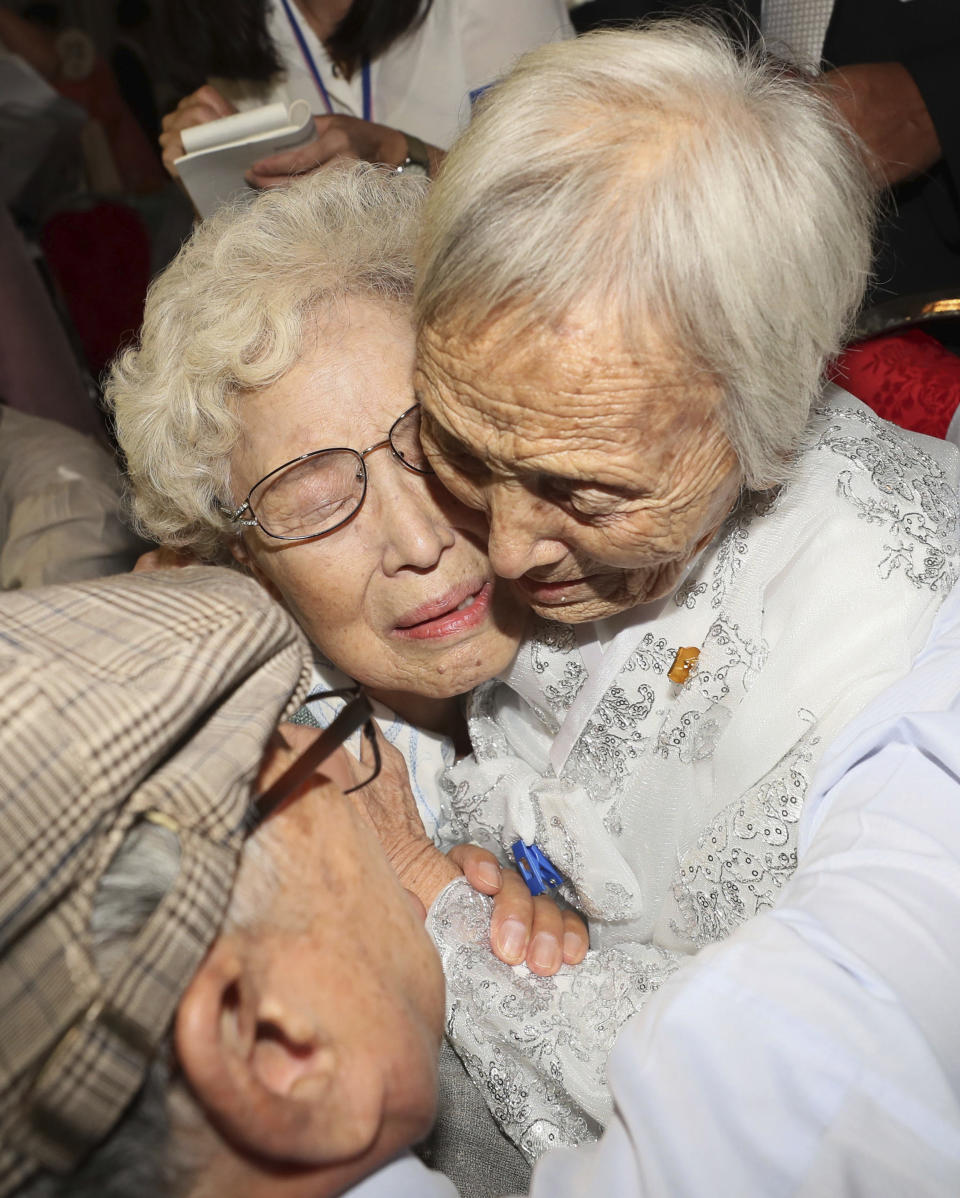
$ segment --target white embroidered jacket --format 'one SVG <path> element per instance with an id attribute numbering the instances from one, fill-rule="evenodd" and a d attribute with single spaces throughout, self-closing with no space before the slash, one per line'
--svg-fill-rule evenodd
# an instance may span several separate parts
<path id="1" fill-rule="evenodd" d="M 502 964 L 488 951 L 488 901 L 456 882 L 433 904 L 428 921 L 444 960 L 448 991 L 448 1034 L 505 1131 L 533 1158 L 550 1146 L 596 1138 L 611 1113 L 604 1066 L 618 1030 L 687 955 L 724 937 L 741 922 L 769 906 L 796 863 L 796 823 L 813 768 L 826 745 L 866 702 L 907 670 L 958 573 L 958 453 L 952 445 L 897 431 L 840 389 L 830 387 L 814 420 L 793 481 L 776 494 L 747 495 L 674 595 L 598 625 L 568 626 L 539 622 L 506 676 L 475 691 L 469 717 L 475 756 L 445 771 L 450 839 L 482 842 L 506 857 L 514 839 L 537 844 L 568 880 L 562 892 L 590 918 L 592 949 L 584 963 L 547 980 Z M 698 668 L 685 685 L 670 683 L 666 675 L 680 646 L 701 648 Z"/>

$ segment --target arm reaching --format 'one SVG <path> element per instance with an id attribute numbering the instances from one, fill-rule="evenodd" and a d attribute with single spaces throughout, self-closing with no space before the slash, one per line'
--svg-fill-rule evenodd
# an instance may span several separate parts
<path id="1" fill-rule="evenodd" d="M 562 912 L 549 894 L 534 899 L 514 870 L 501 870 L 493 854 L 473 845 L 458 845 L 445 855 L 426 834 L 409 782 L 406 763 L 401 753 L 387 742 L 377 730 L 382 766 L 378 778 L 349 796 L 374 831 L 402 884 L 428 908 L 446 886 L 466 873 L 473 884 L 496 896 L 492 901 L 498 954 L 513 962 L 526 960 L 531 969 L 540 974 L 554 974 L 564 961 L 572 963 L 582 960 L 587 946 L 586 925 L 572 912 Z M 344 750 L 343 759 L 358 781 L 367 772 Z"/>
<path id="2" fill-rule="evenodd" d="M 295 177 L 312 172 L 338 158 L 358 159 L 397 168 L 404 162 L 409 151 L 407 137 L 402 131 L 347 115 L 336 114 L 313 116 L 318 136 L 306 145 L 271 156 L 255 163 L 246 176 L 252 186 L 263 189 L 285 186 Z M 443 150 L 425 144 L 429 160 L 429 175 L 434 176 L 444 155 Z"/>
<path id="3" fill-rule="evenodd" d="M 821 83 L 835 106 L 865 144 L 871 155 L 870 166 L 878 185 L 893 185 L 917 176 L 935 164 L 941 156 L 941 147 L 933 121 L 918 87 L 908 70 L 900 63 L 888 62 L 851 65 L 825 72 Z"/>

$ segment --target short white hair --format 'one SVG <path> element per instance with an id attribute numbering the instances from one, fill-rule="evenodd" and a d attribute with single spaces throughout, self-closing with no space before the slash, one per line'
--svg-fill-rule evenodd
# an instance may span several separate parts
<path id="1" fill-rule="evenodd" d="M 504 313 L 529 325 L 562 320 L 585 304 L 620 326 L 627 349 L 642 352 L 652 329 L 676 353 L 683 368 L 707 372 L 723 388 L 722 420 L 750 488 L 783 482 L 830 359 L 840 349 L 868 282 L 875 200 L 861 149 L 852 132 L 808 79 L 757 50 L 741 52 L 715 27 L 701 22 L 661 21 L 631 30 L 602 31 L 532 51 L 483 97 L 469 128 L 448 156 L 426 207 L 419 253 L 416 324 L 470 333 Z"/>
<path id="2" fill-rule="evenodd" d="M 408 305 L 413 291 L 413 249 L 424 191 L 423 182 L 363 162 L 330 166 L 284 189 L 262 193 L 250 203 L 222 210 L 199 228 L 149 290 L 139 344 L 123 352 L 115 362 L 104 391 L 127 467 L 134 516 L 139 530 L 152 539 L 208 560 L 230 560 L 226 542 L 236 531 L 218 507 L 229 500 L 229 458 L 242 433 L 242 395 L 274 384 L 299 361 L 316 314 L 354 295 Z"/>

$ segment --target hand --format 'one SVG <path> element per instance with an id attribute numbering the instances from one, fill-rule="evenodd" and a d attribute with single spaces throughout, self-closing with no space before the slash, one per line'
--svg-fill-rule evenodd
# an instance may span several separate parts
<path id="1" fill-rule="evenodd" d="M 190 554 L 167 547 L 159 547 L 140 555 L 132 568 L 131 572 L 152 572 L 165 569 L 183 568 L 187 566 L 199 564 L 199 560 Z"/>
<path id="2" fill-rule="evenodd" d="M 585 923 L 574 911 L 560 908 L 550 894 L 533 897 L 517 870 L 501 868 L 494 855 L 475 845 L 461 844 L 451 850 L 449 855 L 476 890 L 495 897 L 490 931 L 491 947 L 498 958 L 509 964 L 518 964 L 524 961 L 532 972 L 544 976 L 555 974 L 562 964 L 580 964 L 589 946 L 589 934 Z"/>
<path id="3" fill-rule="evenodd" d="M 900 63 L 871 63 L 847 66 L 826 72 L 819 82 L 839 111 L 866 145 L 872 156 L 870 167 L 878 186 L 892 185 L 913 177 L 928 169 L 940 159 L 942 151 L 937 134 L 920 92 L 910 73 Z"/>
<path id="4" fill-rule="evenodd" d="M 213 87 L 207 84 L 182 99 L 175 110 L 164 117 L 162 123 L 162 132 L 159 139 L 164 165 L 173 178 L 179 178 L 173 162 L 185 153 L 181 135 L 184 129 L 197 126 L 236 113 L 237 109 Z"/>
<path id="5" fill-rule="evenodd" d="M 380 774 L 374 781 L 348 796 L 378 838 L 402 885 L 414 895 L 428 908 L 447 883 L 462 875 L 460 868 L 434 845 L 425 830 L 410 786 L 406 763 L 401 753 L 387 742 L 377 728 L 377 736 L 382 762 Z M 369 774 L 369 767 L 362 764 L 344 749 L 341 757 L 354 781 L 344 781 L 337 775 L 337 782 L 345 787 L 361 780 Z M 364 743 L 365 760 L 370 752 L 369 747 Z M 328 765 L 323 765 L 323 772 L 329 773 Z"/>
<path id="6" fill-rule="evenodd" d="M 306 145 L 271 156 L 255 163 L 245 178 L 256 188 L 271 188 L 285 186 L 295 177 L 315 170 L 334 159 L 345 157 L 396 166 L 403 162 L 408 152 L 404 133 L 397 130 L 353 117 L 339 114 L 313 117 L 318 136 Z"/>

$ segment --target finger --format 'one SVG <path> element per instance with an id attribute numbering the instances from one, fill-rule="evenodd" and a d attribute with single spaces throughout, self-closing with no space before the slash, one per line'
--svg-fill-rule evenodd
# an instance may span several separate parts
<path id="1" fill-rule="evenodd" d="M 212 109 L 218 118 L 234 114 L 238 109 L 215 88 L 209 84 L 204 84 L 193 94 L 196 101 Z"/>
<path id="2" fill-rule="evenodd" d="M 495 897 L 490 929 L 491 946 L 495 956 L 509 964 L 519 964 L 526 958 L 533 920 L 533 900 L 525 883 L 514 870 L 503 870 L 502 874 L 501 889 Z"/>
<path id="3" fill-rule="evenodd" d="M 218 115 L 216 111 L 205 105 L 190 104 L 179 107 L 164 117 L 161 123 L 161 136 L 176 133 L 183 129 L 203 124 L 215 119 Z"/>
<path id="4" fill-rule="evenodd" d="M 260 186 L 276 185 L 277 179 L 308 173 L 339 157 L 359 157 L 352 151 L 349 137 L 338 127 L 334 126 L 306 145 L 264 158 L 253 164 L 248 174 L 249 180 Z"/>
<path id="5" fill-rule="evenodd" d="M 175 161 L 183 155 L 182 141 L 179 132 L 162 134 L 159 139 L 163 164 L 170 175 L 175 178 L 179 178 L 179 173 L 176 168 Z"/>
<path id="6" fill-rule="evenodd" d="M 574 965 L 582 962 L 589 947 L 589 931 L 585 921 L 575 912 L 568 909 L 562 911 L 563 929 L 563 960 L 565 964 Z"/>
<path id="7" fill-rule="evenodd" d="M 541 895 L 533 899 L 533 923 L 531 936 L 526 956 L 526 962 L 531 971 L 542 976 L 549 976 L 557 972 L 563 962 L 563 943 L 564 925 L 562 912 L 551 895 Z"/>
<path id="8" fill-rule="evenodd" d="M 156 549 L 144 553 L 140 555 L 134 564 L 131 572 L 153 572 L 165 568 L 165 564 L 163 558 L 163 551 L 160 549 Z"/>
<path id="9" fill-rule="evenodd" d="M 191 98 L 187 101 L 182 101 L 178 107 L 164 117 L 161 123 L 161 129 L 166 133 L 175 132 L 182 129 L 207 123 L 220 118 L 225 115 L 233 115 L 232 110 L 224 113 L 221 108 L 205 103 L 196 101 Z"/>
<path id="10" fill-rule="evenodd" d="M 447 855 L 462 871 L 475 890 L 488 895 L 496 895 L 500 890 L 502 876 L 500 866 L 495 856 L 487 850 L 473 844 L 459 844 L 450 850 Z"/>

